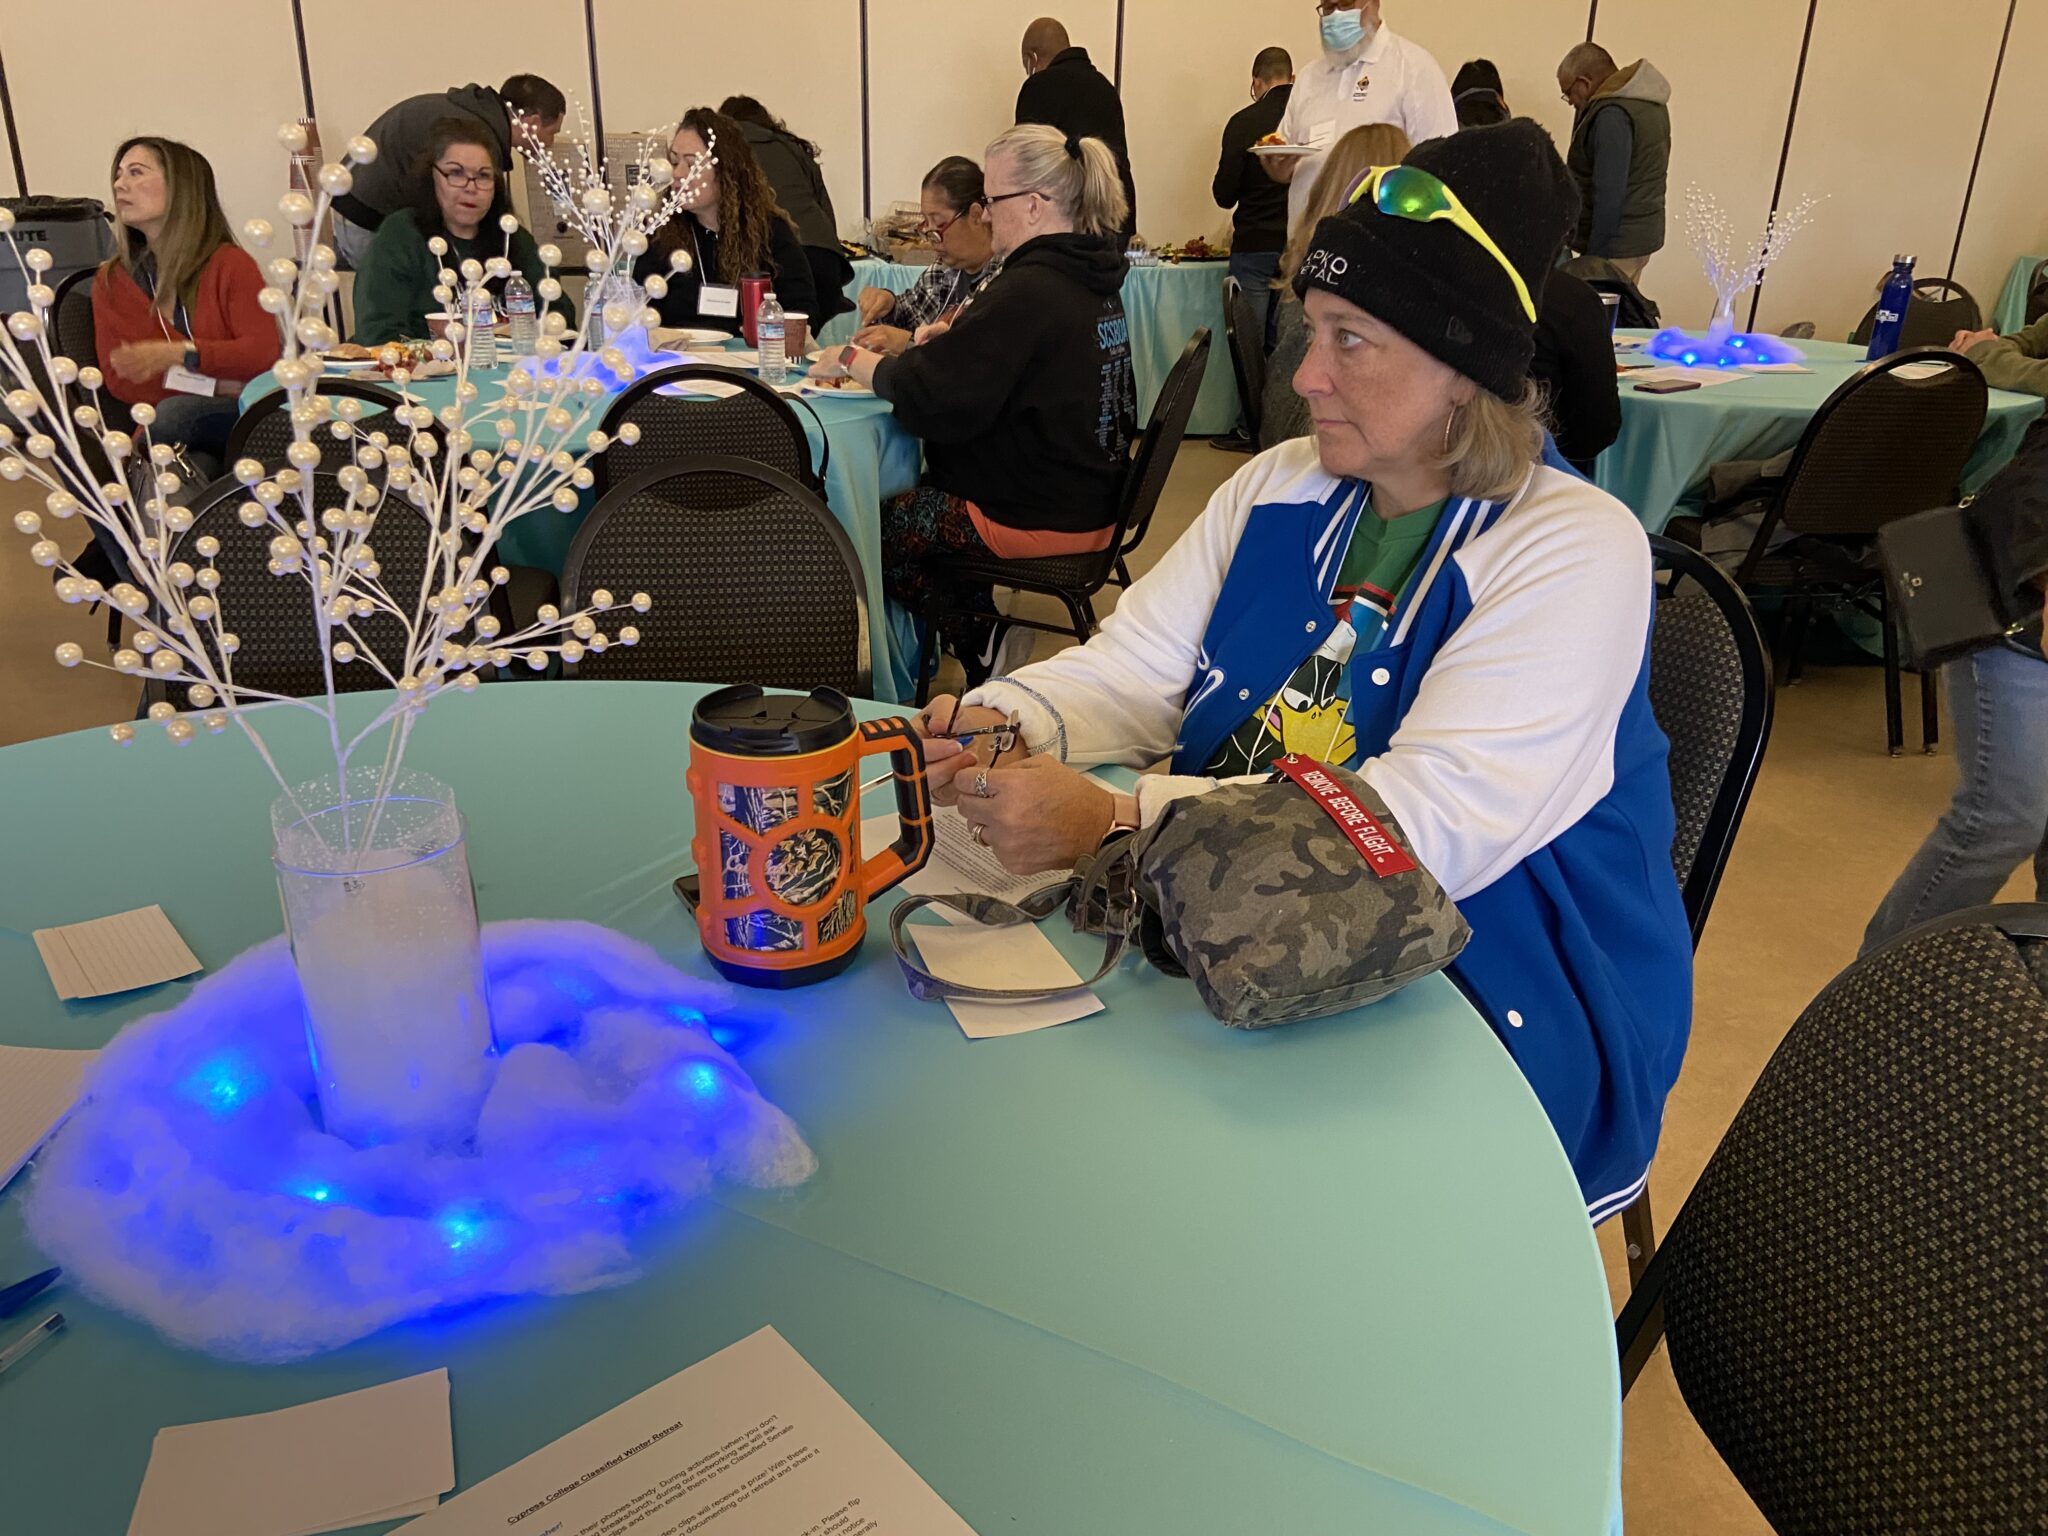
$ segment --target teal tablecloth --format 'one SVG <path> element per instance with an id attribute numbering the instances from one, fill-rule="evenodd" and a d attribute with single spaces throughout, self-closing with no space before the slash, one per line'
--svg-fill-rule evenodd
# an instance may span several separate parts
<path id="1" fill-rule="evenodd" d="M 828 504 L 852 540 L 866 579 L 875 691 L 886 700 L 908 700 L 915 689 L 917 658 L 914 641 L 906 646 L 887 614 L 882 588 L 880 505 L 883 499 L 914 487 L 923 464 L 919 443 L 897 427 L 888 406 L 877 399 L 826 394 L 805 398 L 812 411 L 796 410 L 810 441 L 814 467 L 830 446 L 824 477 Z M 590 505 L 588 496 L 581 508 L 569 515 L 543 510 L 526 515 L 508 530 L 499 547 L 507 561 L 560 573 L 573 537 Z M 453 401 L 454 381 L 444 378 L 415 382 L 411 390 L 436 412 Z M 268 373 L 244 388 L 243 407 L 277 387 Z M 475 430 L 481 446 L 495 447 L 493 418 L 484 417 Z M 478 386 L 487 396 L 504 374 L 502 368 L 479 376 Z M 579 452 L 588 433 L 579 433 L 568 447 Z M 715 350 L 702 353 L 715 361 Z"/>
<path id="2" fill-rule="evenodd" d="M 1131 267 L 1122 294 L 1130 326 L 1134 375 L 1141 421 L 1147 419 L 1166 377 L 1196 329 L 1206 327 L 1211 331 L 1211 347 L 1200 392 L 1187 431 L 1194 436 L 1227 434 L 1236 427 L 1239 406 L 1224 327 L 1223 284 L 1228 264 L 1218 261 Z M 926 268 L 868 259 L 855 262 L 855 275 L 847 290 L 850 297 L 871 285 L 902 293 Z M 826 327 L 820 338 L 827 343 L 843 343 L 856 329 L 855 316 L 841 315 Z"/>
<path id="3" fill-rule="evenodd" d="M 969 1043 L 941 1005 L 913 1003 L 875 934 L 853 970 L 819 987 L 756 998 L 768 1021 L 739 1054 L 766 1093 L 793 1114 L 821 1158 L 816 1178 L 788 1196 L 724 1192 L 688 1212 L 636 1282 L 609 1292 L 481 1307 L 284 1368 L 234 1365 L 181 1350 L 64 1286 L 50 1295 L 72 1326 L 0 1384 L 7 1529 L 92 1536 L 123 1531 L 158 1426 L 271 1409 L 445 1365 L 450 1369 L 457 1478 L 464 1488 L 762 1324 L 774 1324 L 978 1532 L 1046 1536 L 1398 1532 L 1405 1536 L 1597 1536 L 1618 1524 L 1619 1400 L 1607 1290 L 1571 1173 L 1535 1099 L 1483 1022 L 1440 977 L 1353 1015 L 1250 1034 L 1218 1027 L 1185 984 L 1130 962 L 1100 988 L 1107 1012 L 1045 1033 Z M 0 749 L 0 797 L 36 812 L 0 819 L 0 868 L 36 875 L 0 883 L 0 1040 L 82 1048 L 187 995 L 187 982 L 86 1004 L 55 1001 L 29 930 L 159 901 L 210 969 L 280 929 L 264 809 L 273 791 L 247 745 L 229 738 L 174 749 L 151 729 L 125 754 L 95 731 Z M 669 881 L 687 863 L 686 730 L 695 689 L 680 685 L 559 682 L 493 686 L 433 706 L 410 760 L 458 789 L 483 917 L 591 918 L 649 943 L 688 971 L 710 975 Z M 0 1199 L 0 1281 L 40 1267 L 20 1228 L 19 1188 Z M 287 774 L 318 771 L 313 722 L 294 715 L 271 732 Z"/>
<path id="4" fill-rule="evenodd" d="M 1626 503 L 1651 532 L 1661 531 L 1683 498 L 1703 485 L 1710 466 L 1730 459 L 1763 459 L 1794 446 L 1820 404 L 1863 365 L 1863 347 L 1811 339 L 1798 343 L 1811 373 L 1748 375 L 1732 382 L 1675 394 L 1654 395 L 1635 392 L 1624 375 L 1620 388 L 1621 432 L 1596 463 L 1595 483 Z M 2045 407 L 2040 397 L 1993 390 L 1980 442 L 1966 469 L 1964 489 L 1976 489 L 2012 456 L 2026 427 Z"/>
<path id="5" fill-rule="evenodd" d="M 2001 335 L 2010 335 L 2024 328 L 2026 300 L 2036 270 L 2048 256 L 2024 255 L 2015 260 L 1988 323 Z"/>

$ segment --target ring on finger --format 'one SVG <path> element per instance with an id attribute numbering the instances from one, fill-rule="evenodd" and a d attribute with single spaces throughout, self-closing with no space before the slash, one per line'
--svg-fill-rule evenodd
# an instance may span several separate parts
<path id="1" fill-rule="evenodd" d="M 984 847 L 988 846 L 984 828 L 979 824 L 970 824 L 970 838 L 976 844 Z"/>
<path id="2" fill-rule="evenodd" d="M 989 786 L 987 771 L 981 771 L 976 774 L 973 785 L 973 793 L 980 798 L 992 798 L 992 792 Z"/>

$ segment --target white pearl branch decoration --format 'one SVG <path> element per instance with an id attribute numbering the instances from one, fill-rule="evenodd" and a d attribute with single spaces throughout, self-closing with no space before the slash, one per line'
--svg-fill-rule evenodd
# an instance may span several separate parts
<path id="1" fill-rule="evenodd" d="M 434 412 L 412 390 L 409 368 L 392 369 L 396 430 L 362 430 L 363 400 L 321 396 L 325 352 L 339 341 L 324 313 L 341 284 L 332 247 L 315 242 L 303 266 L 288 255 L 265 259 L 261 306 L 278 320 L 283 348 L 273 376 L 286 394 L 293 437 L 282 466 L 244 458 L 229 471 L 247 492 L 236 511 L 247 530 L 268 530 L 270 574 L 303 584 L 318 638 L 325 693 L 290 698 L 237 682 L 234 659 L 242 644 L 219 600 L 218 538 L 180 539 L 195 524 L 172 448 L 151 442 L 152 407 L 132 407 L 135 435 L 107 426 L 100 369 L 53 351 L 49 252 L 16 241 L 13 213 L 0 208 L 0 230 L 28 282 L 28 309 L 9 316 L 0 343 L 0 400 L 0 478 L 40 486 L 44 509 L 14 516 L 35 563 L 56 570 L 55 595 L 67 604 L 109 602 L 133 627 L 132 639 L 104 663 L 73 642 L 56 648 L 59 666 L 94 665 L 184 689 L 189 709 L 161 699 L 147 710 L 173 743 L 239 726 L 287 795 L 293 792 L 248 714 L 259 703 L 299 708 L 323 717 L 339 785 L 355 757 L 380 731 L 386 738 L 378 791 L 369 813 L 345 818 L 345 837 L 365 848 L 420 709 L 442 693 L 474 691 L 487 671 L 521 665 L 537 670 L 640 639 L 628 616 L 649 610 L 649 596 L 596 591 L 573 613 L 542 605 L 532 623 L 508 632 L 489 600 L 510 578 L 494 551 L 509 525 L 544 508 L 571 513 L 594 480 L 588 461 L 609 444 L 592 422 L 634 367 L 616 346 L 597 348 L 592 367 L 579 358 L 602 323 L 611 335 L 652 322 L 652 310 L 590 316 L 572 337 L 561 314 L 548 311 L 535 349 L 549 365 L 512 368 L 489 401 L 471 375 L 470 302 L 484 286 L 509 275 L 513 216 L 500 219 L 505 254 L 439 268 L 435 297 L 456 317 L 430 354 L 454 369 L 454 403 Z M 710 156 L 664 197 L 654 191 L 673 179 L 664 160 L 644 160 L 629 206 L 614 213 L 587 147 L 577 221 L 593 247 L 591 293 L 623 273 L 714 161 Z M 359 136 L 317 174 L 318 194 L 285 193 L 277 212 L 294 229 L 324 230 L 333 198 L 350 190 L 353 168 L 375 159 L 376 145 Z M 389 589 L 372 539 L 382 518 L 419 516 L 429 524 L 428 564 L 415 590 Z M 130 577 L 109 587 L 79 572 L 47 529 L 44 520 L 84 522 L 120 552 Z M 343 734 L 335 669 L 370 667 L 396 697 L 358 732 Z M 356 626 L 376 613 L 394 618 L 405 636 L 401 654 L 380 657 Z M 560 299 L 559 249 L 542 246 L 541 303 Z M 322 482 L 320 433 L 351 445 L 350 461 Z M 271 221 L 251 219 L 241 233 L 261 253 L 277 239 Z M 288 152 L 306 148 L 306 128 L 288 123 L 278 134 Z M 493 416 L 497 448 L 479 446 L 475 428 Z M 120 723 L 109 732 L 117 744 L 134 740 L 136 727 Z M 428 248 L 445 260 L 450 248 L 437 236 Z M 638 440 L 629 422 L 618 440 Z"/>

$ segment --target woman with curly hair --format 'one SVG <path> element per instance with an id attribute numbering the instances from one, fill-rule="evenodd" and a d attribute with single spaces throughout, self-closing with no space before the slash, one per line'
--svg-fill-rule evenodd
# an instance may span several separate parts
<path id="1" fill-rule="evenodd" d="M 697 172 L 693 193 L 678 215 L 658 232 L 633 272 L 638 280 L 657 273 L 667 274 L 667 295 L 654 303 L 664 325 L 739 330 L 739 316 L 705 310 L 703 286 L 736 287 L 744 276 L 766 273 L 785 310 L 817 316 L 815 281 L 794 225 L 779 203 L 738 122 L 723 114 L 702 106 L 687 112 L 672 139 L 668 157 L 680 181 Z M 671 253 L 680 249 L 692 258 L 687 271 L 671 270 Z"/>

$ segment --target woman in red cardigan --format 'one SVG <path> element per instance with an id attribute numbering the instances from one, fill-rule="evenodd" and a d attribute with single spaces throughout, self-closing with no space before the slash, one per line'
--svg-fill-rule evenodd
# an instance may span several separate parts
<path id="1" fill-rule="evenodd" d="M 109 391 L 122 402 L 154 406 L 153 441 L 181 445 L 196 472 L 208 480 L 217 474 L 242 387 L 274 365 L 282 350 L 277 323 L 257 302 L 264 281 L 255 260 L 235 243 L 219 202 L 212 167 L 202 154 L 176 141 L 146 135 L 124 141 L 115 156 L 111 186 L 117 222 L 117 252 L 98 272 L 92 290 L 96 348 Z"/>

